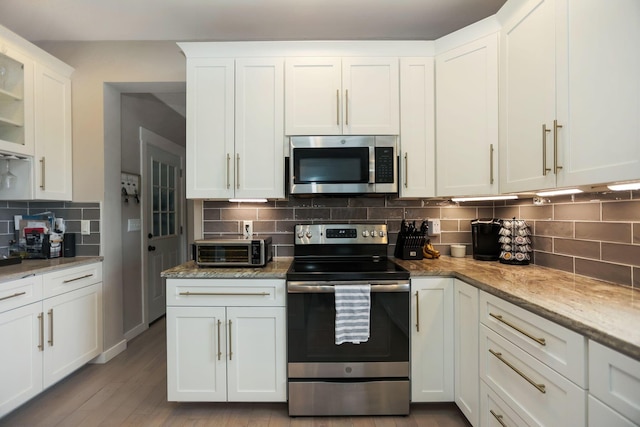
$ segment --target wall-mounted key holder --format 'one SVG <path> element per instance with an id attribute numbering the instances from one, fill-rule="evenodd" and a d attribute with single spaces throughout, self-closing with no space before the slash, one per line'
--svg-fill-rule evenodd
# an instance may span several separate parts
<path id="1" fill-rule="evenodd" d="M 125 203 L 128 203 L 129 198 L 133 198 L 138 203 L 140 203 L 140 175 L 125 172 L 121 172 L 121 193 Z"/>

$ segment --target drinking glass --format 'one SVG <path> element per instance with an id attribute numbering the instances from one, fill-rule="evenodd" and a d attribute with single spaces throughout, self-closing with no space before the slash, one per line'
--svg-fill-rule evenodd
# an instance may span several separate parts
<path id="1" fill-rule="evenodd" d="M 10 190 L 14 188 L 17 180 L 17 176 L 10 172 L 10 159 L 5 159 L 5 171 L 0 175 L 1 179 L 1 188 L 6 190 Z"/>

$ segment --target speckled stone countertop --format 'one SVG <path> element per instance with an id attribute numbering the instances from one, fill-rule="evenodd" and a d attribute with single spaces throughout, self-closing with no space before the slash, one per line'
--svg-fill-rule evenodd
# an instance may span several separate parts
<path id="1" fill-rule="evenodd" d="M 412 277 L 429 276 L 448 276 L 458 278 L 482 290 L 497 296 L 603 344 L 615 349 L 635 359 L 640 361 L 640 291 L 634 289 L 535 265 L 519 266 L 504 265 L 497 262 L 476 261 L 472 257 L 456 258 L 444 256 L 436 260 L 409 261 L 396 259 L 397 263 L 410 271 Z M 277 258 L 262 268 L 198 268 L 193 261 L 161 272 L 163 277 L 172 278 L 284 278 L 293 258 Z"/>
<path id="2" fill-rule="evenodd" d="M 0 283 L 18 279 L 33 275 L 46 273 L 60 269 L 78 266 L 95 262 L 99 262 L 103 261 L 103 256 L 85 256 L 83 257 L 77 257 L 45 259 L 25 259 L 20 264 L 16 264 L 0 267 Z"/>

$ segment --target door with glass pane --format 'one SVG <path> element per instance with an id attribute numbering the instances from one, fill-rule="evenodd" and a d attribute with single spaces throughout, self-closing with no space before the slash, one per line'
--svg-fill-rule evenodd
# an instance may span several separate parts
<path id="1" fill-rule="evenodd" d="M 149 226 L 147 248 L 147 283 L 148 322 L 150 323 L 165 313 L 166 302 L 165 285 L 164 281 L 160 276 L 160 272 L 180 263 L 181 227 L 181 181 L 180 172 L 181 160 L 179 156 L 163 150 L 156 146 L 149 144 L 147 150 L 147 157 L 149 176 L 148 180 L 150 199 L 148 205 L 149 215 L 147 223 Z"/>

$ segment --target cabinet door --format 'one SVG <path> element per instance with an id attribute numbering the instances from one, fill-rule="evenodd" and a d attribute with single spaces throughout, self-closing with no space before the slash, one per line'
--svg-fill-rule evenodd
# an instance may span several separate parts
<path id="1" fill-rule="evenodd" d="M 454 397 L 453 348 L 453 278 L 419 278 L 411 280 L 412 298 L 411 309 L 412 313 L 411 360 L 411 372 L 412 402 L 425 402 L 452 401 Z"/>
<path id="2" fill-rule="evenodd" d="M 228 401 L 275 401 L 282 402 L 286 401 L 286 346 L 285 307 L 228 307 L 227 312 L 228 323 L 227 352 Z"/>
<path id="3" fill-rule="evenodd" d="M 400 83 L 401 97 L 400 110 L 401 114 L 400 125 L 400 180 L 399 191 L 400 197 L 431 197 L 435 195 L 435 153 L 434 130 L 435 126 L 434 95 L 434 63 L 433 58 L 400 58 Z"/>
<path id="4" fill-rule="evenodd" d="M 69 77 L 36 63 L 35 72 L 35 192 L 37 199 L 66 200 L 72 200 L 72 145 L 71 122 L 71 81 Z"/>
<path id="5" fill-rule="evenodd" d="M 44 388 L 48 387 L 91 360 L 99 354 L 102 350 L 102 284 L 98 283 L 81 289 L 63 294 L 43 301 L 43 310 L 45 321 Z"/>
<path id="6" fill-rule="evenodd" d="M 342 58 L 343 120 L 343 134 L 362 135 L 397 135 L 399 131 L 399 65 L 398 58 Z"/>
<path id="7" fill-rule="evenodd" d="M 43 327 L 42 320 L 42 305 L 38 302 L 0 314 L 0 341 L 3 347 L 0 353 L 0 413 L 1 417 L 39 393 L 42 389 L 42 350 L 38 348 L 42 343 L 43 338 L 41 332 Z"/>
<path id="8" fill-rule="evenodd" d="M 245 198 L 284 198 L 284 131 L 283 127 L 284 113 L 284 60 L 280 58 L 261 58 L 257 59 L 236 59 L 235 126 L 235 196 Z"/>
<path id="9" fill-rule="evenodd" d="M 338 135 L 342 133 L 342 105 L 341 62 L 340 58 L 291 58 L 286 60 L 285 71 L 285 135 Z"/>
<path id="10" fill-rule="evenodd" d="M 640 3 L 636 0 L 620 0 L 615 2 L 615 7 L 598 0 L 558 0 L 558 36 L 558 56 L 564 60 L 558 62 L 558 121 L 564 126 L 559 132 L 559 165 L 563 167 L 558 173 L 558 186 L 568 186 L 602 183 L 615 181 L 634 180 L 640 178 L 640 81 Z"/>
<path id="11" fill-rule="evenodd" d="M 479 367 L 478 363 L 479 357 L 479 293 L 478 289 L 455 278 L 454 285 L 454 345 L 455 399 L 457 405 L 471 424 L 477 427 L 479 423 Z"/>
<path id="12" fill-rule="evenodd" d="M 555 186 L 555 175 L 553 171 L 553 122 L 555 118 L 556 83 L 555 78 L 556 61 L 555 50 L 555 0 L 539 0 L 527 2 L 521 9 L 504 24 L 501 32 L 500 53 L 500 189 L 502 193 L 550 188 Z M 549 132 L 543 132 L 544 124 Z"/>
<path id="13" fill-rule="evenodd" d="M 626 418 L 591 395 L 588 395 L 588 415 L 589 427 L 598 427 L 602 426 L 613 427 L 637 427 L 637 424 Z"/>
<path id="14" fill-rule="evenodd" d="M 19 154 L 34 155 L 33 107 L 34 87 L 34 64 L 32 60 L 10 45 L 6 44 L 0 38 L 0 90 L 0 150 Z"/>
<path id="15" fill-rule="evenodd" d="M 234 60 L 229 59 L 187 58 L 187 89 L 186 194 L 188 198 L 229 198 L 234 196 L 235 155 L 234 150 Z"/>
<path id="16" fill-rule="evenodd" d="M 493 34 L 446 52 L 436 58 L 436 96 L 437 196 L 446 196 L 498 194 L 498 34 Z"/>
<path id="17" fill-rule="evenodd" d="M 225 309 L 221 307 L 167 307 L 166 321 L 167 327 L 167 385 L 169 401 L 227 401 L 226 384 L 226 342 Z"/>

